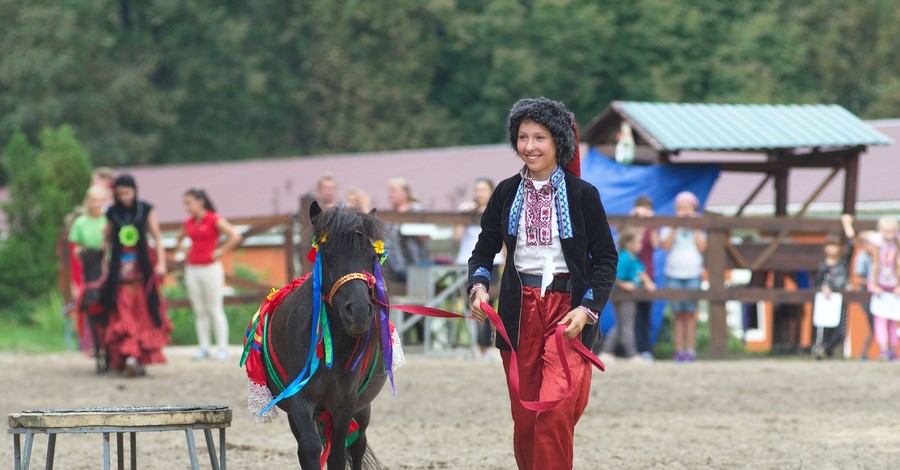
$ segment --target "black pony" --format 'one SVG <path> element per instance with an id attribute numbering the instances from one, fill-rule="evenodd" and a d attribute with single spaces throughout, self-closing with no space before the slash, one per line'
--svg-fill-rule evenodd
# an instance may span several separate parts
<path id="1" fill-rule="evenodd" d="M 361 214 L 335 208 L 322 211 L 314 201 L 310 213 L 322 266 L 321 289 L 333 345 L 333 366 L 329 369 L 323 363 L 299 392 L 278 402 L 277 406 L 287 413 L 291 429 L 298 443 L 298 457 L 302 469 L 319 469 L 323 446 L 319 433 L 320 425 L 332 443 L 327 462 L 327 468 L 343 470 L 350 464 L 351 468 L 381 467 L 367 447 L 366 431 L 370 418 L 370 404 L 386 382 L 387 374 L 382 356 L 382 339 L 374 293 L 375 279 L 371 271 L 380 258 L 374 245 L 384 239 L 385 231 L 382 223 L 372 214 Z M 293 380 L 305 367 L 310 349 L 313 308 L 313 284 L 311 276 L 283 299 L 275 311 L 269 326 L 269 348 L 279 360 L 288 378 Z M 358 438 L 345 449 L 344 444 L 353 421 L 358 425 Z M 274 396 L 280 391 L 269 375 L 267 384 Z M 328 423 L 323 425 L 321 418 L 324 411 L 328 416 Z"/>

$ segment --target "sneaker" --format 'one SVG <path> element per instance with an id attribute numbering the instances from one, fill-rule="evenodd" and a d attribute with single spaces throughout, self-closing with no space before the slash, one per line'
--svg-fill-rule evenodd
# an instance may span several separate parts
<path id="1" fill-rule="evenodd" d="M 674 354 L 673 361 L 676 362 L 685 362 L 686 360 L 686 352 L 680 351 L 676 351 L 675 356 Z"/>
<path id="2" fill-rule="evenodd" d="M 631 356 L 628 360 L 632 363 L 641 364 L 648 364 L 651 362 L 646 360 L 643 356 L 638 354 L 638 355 Z"/>
<path id="3" fill-rule="evenodd" d="M 692 350 L 687 350 L 685 353 L 685 361 L 687 362 L 691 362 L 695 361 L 697 357 L 696 352 L 695 350 L 691 349 Z"/>
<path id="4" fill-rule="evenodd" d="M 196 353 L 194 357 L 195 360 L 204 360 L 209 359 L 210 355 L 208 350 L 204 349 L 199 349 Z"/>
<path id="5" fill-rule="evenodd" d="M 227 350 L 228 349 L 221 348 L 217 350 L 216 356 L 217 360 L 221 361 L 225 361 L 229 358 L 229 354 Z"/>
<path id="6" fill-rule="evenodd" d="M 598 357 L 602 363 L 607 364 L 608 364 L 612 363 L 616 361 L 616 359 L 614 355 L 609 353 L 602 353 L 598 355 Z"/>
<path id="7" fill-rule="evenodd" d="M 650 351 L 645 351 L 640 353 L 640 357 L 641 357 L 647 362 L 653 362 L 655 361 L 655 357 L 653 355 Z"/>

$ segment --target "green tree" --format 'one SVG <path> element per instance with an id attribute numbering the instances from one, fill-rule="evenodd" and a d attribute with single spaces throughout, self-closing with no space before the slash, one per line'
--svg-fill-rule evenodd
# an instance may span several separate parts
<path id="1" fill-rule="evenodd" d="M 0 305 L 12 305 L 45 295 L 56 287 L 57 259 L 56 248 L 65 217 L 82 199 L 90 179 L 91 169 L 87 154 L 68 125 L 53 129 L 46 129 L 41 132 L 40 149 L 35 153 L 23 132 L 15 133 L 6 147 L 5 164 L 10 177 L 8 202 L 4 205 L 8 229 L 7 237 L 0 248 Z M 16 309 L 5 309 L 8 314 Z M 29 312 L 19 312 L 24 316 Z"/>

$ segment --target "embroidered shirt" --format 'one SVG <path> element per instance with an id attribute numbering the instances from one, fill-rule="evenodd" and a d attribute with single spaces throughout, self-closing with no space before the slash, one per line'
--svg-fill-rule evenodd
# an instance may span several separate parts
<path id="1" fill-rule="evenodd" d="M 552 274 L 567 273 L 568 268 L 561 248 L 558 224 L 553 222 L 557 220 L 555 205 L 550 203 L 552 196 L 552 185 L 547 181 L 533 181 L 525 175 L 525 180 L 532 188 L 526 188 L 523 194 L 525 207 L 518 224 L 517 248 L 515 254 L 515 265 L 518 272 L 533 275 L 542 275 L 546 256 L 551 256 Z M 544 200 L 545 205 L 541 207 L 541 202 L 536 202 L 533 197 L 530 208 L 528 201 L 529 197 L 528 193 L 532 191 L 541 193 L 547 187 L 547 191 L 540 195 Z M 548 212 L 544 218 L 539 215 L 544 209 Z"/>

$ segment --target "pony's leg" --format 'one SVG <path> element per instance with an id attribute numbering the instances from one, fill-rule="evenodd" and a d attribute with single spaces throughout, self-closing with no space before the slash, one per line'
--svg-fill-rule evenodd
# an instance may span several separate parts
<path id="1" fill-rule="evenodd" d="M 346 406 L 346 411 L 342 410 L 337 413 L 332 412 L 332 433 L 331 437 L 332 447 L 327 462 L 329 469 L 345 469 L 347 461 L 347 452 L 344 444 L 350 424 L 352 416 L 352 411 L 357 405 L 351 401 Z"/>
<path id="2" fill-rule="evenodd" d="M 363 467 L 363 461 L 367 446 L 366 430 L 370 420 L 371 410 L 371 405 L 367 405 L 353 416 L 359 426 L 359 434 L 357 440 L 348 448 L 348 452 L 351 462 L 351 468 L 354 470 L 361 470 Z"/>
<path id="3" fill-rule="evenodd" d="M 310 404 L 296 396 L 289 398 L 289 407 L 288 418 L 291 429 L 298 444 L 298 458 L 300 465 L 303 470 L 321 470 L 320 459 L 323 448 L 319 438 L 318 431 L 313 420 L 313 408 Z"/>

